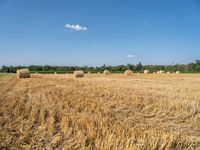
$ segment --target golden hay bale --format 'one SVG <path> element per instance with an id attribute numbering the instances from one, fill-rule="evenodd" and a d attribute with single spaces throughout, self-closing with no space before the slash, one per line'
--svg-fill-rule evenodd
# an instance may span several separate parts
<path id="1" fill-rule="evenodd" d="M 179 74 L 180 72 L 181 71 L 176 71 L 176 74 Z"/>
<path id="2" fill-rule="evenodd" d="M 162 74 L 166 72 L 163 70 L 158 71 L 161 73 L 159 74 Z"/>
<path id="3" fill-rule="evenodd" d="M 148 74 L 149 72 L 149 70 L 144 70 L 144 74 Z"/>
<path id="4" fill-rule="evenodd" d="M 167 74 L 168 74 L 172 73 L 168 71 Z"/>
<path id="5" fill-rule="evenodd" d="M 110 73 L 110 71 L 108 70 L 104 70 L 103 74 L 105 75 L 109 75 Z"/>
<path id="6" fill-rule="evenodd" d="M 17 72 L 17 76 L 20 78 L 30 78 L 30 73 L 29 69 L 18 69 Z"/>
<path id="7" fill-rule="evenodd" d="M 80 77 L 84 77 L 84 72 L 81 70 L 76 70 L 78 71 L 74 71 L 74 76 L 75 78 Z"/>
<path id="8" fill-rule="evenodd" d="M 126 70 L 125 73 L 125 75 L 133 75 L 133 71 L 131 70 Z"/>

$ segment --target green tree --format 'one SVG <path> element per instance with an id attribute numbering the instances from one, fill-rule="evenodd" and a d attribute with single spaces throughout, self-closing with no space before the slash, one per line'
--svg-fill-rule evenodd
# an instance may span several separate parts
<path id="1" fill-rule="evenodd" d="M 142 71 L 143 69 L 142 63 L 140 61 L 139 64 L 136 65 L 136 71 Z"/>

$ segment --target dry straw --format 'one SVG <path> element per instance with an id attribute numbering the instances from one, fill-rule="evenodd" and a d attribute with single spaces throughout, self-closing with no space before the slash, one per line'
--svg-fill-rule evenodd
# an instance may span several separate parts
<path id="1" fill-rule="evenodd" d="M 17 76 L 20 78 L 30 78 L 30 73 L 29 69 L 18 69 L 17 72 Z"/>
<path id="2" fill-rule="evenodd" d="M 36 78 L 32 80 L 26 79 L 22 81 L 11 78 L 0 78 L 0 111 L 1 115 L 0 120 L 4 125 L 0 125 L 0 147 L 7 149 L 38 149 L 96 149 L 105 150 L 109 149 L 118 150 L 124 149 L 128 150 L 137 149 L 164 149 L 200 149 L 198 128 L 200 129 L 199 119 L 200 113 L 199 109 L 200 105 L 199 99 L 200 97 L 199 93 L 193 91 L 197 86 L 194 82 L 200 82 L 200 75 L 189 75 L 179 74 L 179 78 L 175 76 L 164 76 L 161 78 L 146 74 L 137 76 L 137 80 L 131 77 L 127 81 L 120 77 L 112 78 L 108 76 L 104 76 L 104 78 L 95 77 L 91 78 L 75 78 L 76 83 L 72 80 L 68 80 L 58 77 L 56 79 L 52 76 L 46 77 L 43 74 L 41 78 Z M 185 80 L 180 80 L 181 76 Z M 189 97 L 193 98 L 192 101 Z"/>
<path id="3" fill-rule="evenodd" d="M 125 75 L 133 75 L 133 71 L 131 70 L 126 70 L 125 73 Z"/>
<path id="4" fill-rule="evenodd" d="M 144 70 L 144 74 L 148 74 L 149 72 L 149 70 Z"/>
<path id="5" fill-rule="evenodd" d="M 103 74 L 105 75 L 109 75 L 110 73 L 110 71 L 108 70 L 104 70 Z"/>
<path id="6" fill-rule="evenodd" d="M 84 72 L 81 70 L 76 70 L 78 71 L 74 71 L 74 76 L 75 78 L 80 77 L 84 77 Z"/>
<path id="7" fill-rule="evenodd" d="M 176 74 L 179 74 L 180 72 L 181 71 L 176 71 Z"/>

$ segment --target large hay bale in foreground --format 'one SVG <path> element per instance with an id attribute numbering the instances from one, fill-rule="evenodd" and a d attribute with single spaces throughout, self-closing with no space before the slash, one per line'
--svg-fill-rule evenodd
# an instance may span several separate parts
<path id="1" fill-rule="evenodd" d="M 29 69 L 18 69 L 17 72 L 17 76 L 20 78 L 30 78 L 30 73 Z"/>
<path id="2" fill-rule="evenodd" d="M 103 74 L 105 75 L 109 75 L 110 73 L 110 71 L 108 70 L 104 70 Z"/>
<path id="3" fill-rule="evenodd" d="M 74 71 L 74 76 L 75 78 L 80 77 L 84 77 L 84 72 L 81 70 L 76 70 L 78 71 Z"/>
<path id="4" fill-rule="evenodd" d="M 149 70 L 144 70 L 144 74 L 148 74 L 149 72 Z"/>
<path id="5" fill-rule="evenodd" d="M 125 75 L 133 75 L 133 71 L 131 70 L 126 70 L 125 73 Z"/>

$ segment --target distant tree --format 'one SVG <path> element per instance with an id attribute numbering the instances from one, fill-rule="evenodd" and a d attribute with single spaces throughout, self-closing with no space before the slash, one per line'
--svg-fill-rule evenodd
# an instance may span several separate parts
<path id="1" fill-rule="evenodd" d="M 140 61 L 139 64 L 136 65 L 136 71 L 142 71 L 143 69 L 142 63 Z"/>
<path id="2" fill-rule="evenodd" d="M 5 72 L 3 73 L 8 72 L 9 72 L 9 67 L 5 66 L 2 66 L 1 71 L 1 72 Z"/>
<path id="3" fill-rule="evenodd" d="M 130 64 L 127 64 L 127 69 L 129 69 L 133 71 L 134 69 L 134 65 Z"/>
<path id="4" fill-rule="evenodd" d="M 200 60 L 196 60 L 195 63 L 198 65 L 200 65 Z"/>
<path id="5" fill-rule="evenodd" d="M 76 66 L 51 66 L 47 65 L 43 66 L 36 65 L 24 66 L 5 66 L 5 65 L 0 68 L 0 72 L 15 73 L 17 69 L 25 68 L 29 68 L 31 72 L 32 71 L 37 71 L 52 72 L 56 71 L 63 72 L 67 71 L 68 72 L 72 72 L 79 69 L 83 70 L 85 72 L 89 72 L 87 71 L 94 72 L 101 72 L 106 69 L 107 69 L 113 72 L 123 72 L 128 69 L 130 69 L 134 71 L 142 71 L 145 69 L 147 69 L 151 71 L 149 72 L 154 72 L 159 70 L 163 70 L 167 71 L 174 72 L 178 70 L 182 72 L 200 72 L 200 60 L 196 60 L 194 63 L 184 64 L 166 65 L 144 65 L 144 67 L 140 61 L 137 65 L 135 65 L 131 64 L 114 66 L 106 66 L 104 63 L 104 65 L 100 67 L 96 67 L 82 66 L 84 67 Z"/>

